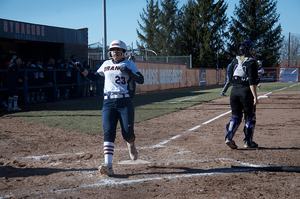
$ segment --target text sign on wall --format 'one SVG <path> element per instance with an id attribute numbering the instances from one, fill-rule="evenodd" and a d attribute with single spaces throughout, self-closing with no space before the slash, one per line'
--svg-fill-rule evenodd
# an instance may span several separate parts
<path id="1" fill-rule="evenodd" d="M 264 72 L 263 79 L 262 78 L 261 82 L 276 82 L 277 80 L 277 69 L 270 69 L 264 68 Z"/>
<path id="2" fill-rule="evenodd" d="M 199 72 L 199 76 L 200 86 L 205 86 L 207 84 L 206 79 L 206 69 L 200 69 Z"/>
<path id="3" fill-rule="evenodd" d="M 0 19 L 0 38 L 4 38 L 21 40 L 38 41 L 42 42 L 65 43 L 77 44 L 88 45 L 87 35 L 87 31 L 82 31 L 71 29 L 62 28 L 40 25 L 27 23 L 23 22 Z"/>

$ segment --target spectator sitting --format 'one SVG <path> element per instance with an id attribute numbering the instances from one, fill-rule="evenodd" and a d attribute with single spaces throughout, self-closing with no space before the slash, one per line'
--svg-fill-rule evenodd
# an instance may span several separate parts
<path id="1" fill-rule="evenodd" d="M 34 90 L 36 89 L 28 89 L 27 99 L 27 103 L 36 103 L 38 102 L 34 101 L 35 94 Z M 32 71 L 28 71 L 27 74 L 28 81 L 28 85 L 29 87 L 34 85 L 34 72 Z M 32 63 L 31 59 L 27 59 L 27 61 L 25 63 L 24 68 L 27 69 L 35 69 L 35 65 L 33 64 Z"/>
<path id="2" fill-rule="evenodd" d="M 45 85 L 44 70 L 45 70 L 42 65 L 43 65 L 43 62 L 41 60 L 37 60 L 35 66 L 36 64 L 36 68 L 39 69 L 38 78 L 38 86 L 43 86 Z M 45 97 L 45 93 L 43 89 L 41 87 L 36 94 L 37 100 L 37 102 L 46 102 Z"/>
<path id="3" fill-rule="evenodd" d="M 71 56 L 71 61 L 69 63 L 69 68 L 71 68 L 72 69 L 71 74 L 71 82 L 73 83 L 77 82 L 77 76 L 76 61 L 77 63 L 76 58 L 76 56 L 74 55 Z M 77 92 L 77 86 L 71 86 L 71 95 L 72 97 L 76 97 L 77 96 L 76 92 L 77 94 L 76 90 Z"/>
<path id="4" fill-rule="evenodd" d="M 71 71 L 66 71 L 65 74 L 65 78 L 64 83 L 68 84 L 72 84 L 71 73 Z M 71 86 L 66 86 L 65 97 L 63 98 L 68 99 L 69 99 Z M 64 63 L 63 64 L 63 69 L 70 69 L 70 67 L 68 63 L 68 59 L 65 59 Z"/>
<path id="5" fill-rule="evenodd" d="M 58 58 L 55 63 L 53 67 L 59 71 L 56 71 L 56 84 L 58 85 L 65 84 L 65 72 L 60 71 L 58 70 L 63 69 L 63 64 L 62 66 L 61 60 L 62 59 Z M 66 90 L 64 86 L 60 86 L 62 87 L 57 87 L 57 93 L 56 91 L 57 97 L 56 95 L 58 101 L 59 100 L 63 100 L 63 98 L 61 98 L 61 94 L 66 92 L 64 91 Z"/>
<path id="6" fill-rule="evenodd" d="M 53 69 L 54 67 L 54 59 L 51 57 L 49 57 L 43 67 L 44 67 L 46 71 L 45 71 L 44 75 L 47 87 L 48 86 L 53 86 L 54 80 L 53 75 L 53 71 L 48 71 L 46 70 Z M 47 88 L 46 91 L 46 96 L 48 97 L 48 101 L 54 101 L 53 94 L 53 88 Z"/>

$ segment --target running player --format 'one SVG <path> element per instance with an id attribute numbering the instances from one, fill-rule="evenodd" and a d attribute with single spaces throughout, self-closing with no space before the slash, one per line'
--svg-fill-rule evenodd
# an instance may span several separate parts
<path id="1" fill-rule="evenodd" d="M 238 52 L 239 56 L 235 57 L 231 65 L 229 73 L 229 77 L 233 85 L 230 96 L 230 102 L 232 113 L 232 118 L 226 126 L 226 131 L 225 142 L 229 147 L 233 149 L 237 149 L 237 146 L 233 140 L 233 138 L 242 120 L 244 111 L 245 118 L 244 135 L 245 133 L 244 146 L 246 148 L 253 148 L 259 146 L 252 140 L 256 121 L 255 116 L 255 106 L 258 102 L 256 88 L 256 81 L 258 77 L 258 70 L 255 58 L 255 44 L 251 41 L 245 41 L 238 44 Z"/>
<path id="2" fill-rule="evenodd" d="M 137 157 L 137 150 L 135 145 L 134 122 L 134 109 L 133 104 L 128 92 L 128 80 L 131 78 L 140 84 L 144 84 L 144 78 L 133 61 L 124 59 L 127 57 L 127 48 L 125 42 L 118 40 L 114 40 L 110 45 L 108 54 L 109 60 L 105 61 L 95 73 L 90 73 L 79 64 L 80 69 L 85 76 L 92 80 L 96 80 L 101 76 L 105 76 L 104 89 L 104 98 L 102 112 L 102 119 L 104 131 L 104 153 L 105 163 L 99 167 L 99 173 L 111 176 L 114 174 L 112 166 L 112 163 L 114 151 L 114 143 L 116 135 L 116 127 L 119 119 L 121 125 L 122 135 L 128 146 L 131 159 L 136 161 Z"/>

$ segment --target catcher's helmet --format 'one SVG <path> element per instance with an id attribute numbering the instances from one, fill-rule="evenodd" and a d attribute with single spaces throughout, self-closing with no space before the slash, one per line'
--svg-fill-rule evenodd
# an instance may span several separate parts
<path id="1" fill-rule="evenodd" d="M 238 49 L 237 48 L 239 55 L 248 55 L 255 56 L 255 54 L 251 53 L 250 54 L 250 50 L 255 48 L 255 44 L 251 41 L 250 40 L 246 40 L 244 41 L 239 43 L 237 47 Z"/>
<path id="2" fill-rule="evenodd" d="M 113 48 L 119 48 L 123 49 L 122 56 L 123 58 L 127 57 L 127 52 L 128 54 L 127 49 L 127 47 L 125 43 L 123 41 L 119 40 L 116 40 L 112 41 L 110 45 L 108 51 L 109 49 L 108 56 L 111 57 L 111 52 Z"/>

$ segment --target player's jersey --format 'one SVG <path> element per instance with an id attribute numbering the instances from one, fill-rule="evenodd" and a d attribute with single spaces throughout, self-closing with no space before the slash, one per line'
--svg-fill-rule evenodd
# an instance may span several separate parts
<path id="1" fill-rule="evenodd" d="M 104 90 L 104 94 L 119 93 L 123 94 L 128 93 L 128 89 L 127 88 L 128 84 L 129 76 L 126 72 L 121 72 L 120 69 L 124 65 L 133 72 L 135 73 L 139 72 L 138 68 L 137 67 L 133 61 L 129 60 L 124 60 L 118 63 L 115 63 L 112 59 L 104 62 L 101 66 L 97 71 L 101 76 L 105 76 Z"/>

